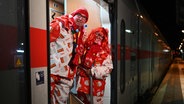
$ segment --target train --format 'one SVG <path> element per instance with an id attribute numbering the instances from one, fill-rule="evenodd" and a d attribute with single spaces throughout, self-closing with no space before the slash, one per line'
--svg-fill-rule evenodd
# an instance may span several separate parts
<path id="1" fill-rule="evenodd" d="M 140 0 L 26 0 L 5 0 L 0 3 L 1 12 L 0 17 L 0 30 L 1 34 L 0 43 L 0 52 L 1 56 L 0 61 L 0 81 L 1 85 L 0 90 L 0 100 L 1 104 L 50 104 L 50 79 L 49 72 L 50 74 L 49 44 L 49 23 L 56 17 L 62 15 L 71 13 L 74 10 L 80 7 L 86 7 L 89 13 L 89 19 L 87 23 L 87 32 L 96 27 L 102 26 L 109 29 L 109 43 L 111 47 L 113 66 L 113 72 L 107 77 L 104 99 L 104 104 L 134 104 L 146 100 L 147 97 L 155 92 L 166 73 L 172 60 L 172 51 L 167 42 L 158 28 L 150 18 L 145 9 L 141 5 Z M 76 101 L 75 94 L 75 87 L 71 91 L 71 95 L 69 101 L 70 104 L 75 104 L 74 98 Z"/>

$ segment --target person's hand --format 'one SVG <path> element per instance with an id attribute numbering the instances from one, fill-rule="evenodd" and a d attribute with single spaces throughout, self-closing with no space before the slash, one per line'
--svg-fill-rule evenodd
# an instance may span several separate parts
<path id="1" fill-rule="evenodd" d="M 87 69 L 85 70 L 88 75 L 91 75 L 91 70 L 89 69 Z"/>
<path id="2" fill-rule="evenodd" d="M 86 74 L 90 76 L 91 74 L 91 69 L 87 68 L 85 68 L 79 65 L 77 68 L 78 68 L 78 72 L 80 70 L 84 70 Z"/>

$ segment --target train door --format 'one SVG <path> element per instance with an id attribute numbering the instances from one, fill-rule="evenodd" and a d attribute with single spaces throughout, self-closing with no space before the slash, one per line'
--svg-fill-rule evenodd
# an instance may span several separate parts
<path id="1" fill-rule="evenodd" d="M 89 16 L 88 22 L 84 25 L 88 26 L 86 27 L 87 33 L 91 32 L 91 30 L 97 27 L 102 26 L 106 28 L 108 28 L 109 32 L 109 43 L 111 43 L 111 32 L 109 16 L 108 4 L 102 0 L 66 0 L 49 0 L 49 12 L 50 16 L 49 18 L 50 22 L 55 18 L 62 15 L 69 14 L 70 14 L 75 10 L 81 7 L 85 7 L 88 10 Z M 110 104 L 111 89 L 111 77 L 109 76 L 106 81 L 106 86 L 104 98 L 104 103 L 106 104 Z M 77 94 L 76 89 L 76 80 L 74 80 L 74 86 L 71 90 L 69 102 L 71 104 L 75 104 L 79 102 L 76 96 L 75 95 Z"/>
<path id="2" fill-rule="evenodd" d="M 2 57 L 1 56 L 0 73 L 0 79 L 1 85 L 0 92 L 1 103 L 10 104 L 48 104 L 48 77 L 47 73 L 48 69 L 48 50 L 47 45 L 48 41 L 47 34 L 47 1 L 42 0 L 36 1 L 38 0 L 31 0 L 27 1 L 21 0 L 6 0 L 2 1 L 0 6 L 1 10 L 0 18 L 0 23 L 2 38 L 0 39 L 1 45 L 0 53 Z"/>
<path id="3" fill-rule="evenodd" d="M 0 13 L 1 11 L 0 18 L 0 31 L 1 35 L 0 42 L 0 57 L 1 55 L 0 62 L 0 84 L 1 82 L 0 89 L 0 103 L 3 104 L 31 104 L 31 97 L 30 76 L 30 66 L 29 61 L 30 63 L 29 46 L 29 34 L 28 30 L 29 26 L 28 17 L 28 1 L 22 0 L 4 0 L 0 2 Z"/>
<path id="4" fill-rule="evenodd" d="M 138 12 L 134 1 L 132 0 L 126 1 L 122 0 L 118 0 L 118 1 L 114 3 L 117 3 L 117 11 L 116 9 L 117 15 L 117 43 L 113 43 L 113 44 L 117 44 L 118 55 L 117 58 L 118 61 L 117 62 L 116 74 L 111 78 L 116 79 L 117 83 L 116 90 L 117 90 L 116 103 L 118 104 L 122 103 L 131 104 L 135 103 L 137 101 L 138 93 L 138 76 L 137 71 L 138 73 L 137 64 L 137 51 L 138 25 L 138 18 L 137 16 Z"/>
<path id="5" fill-rule="evenodd" d="M 151 85 L 152 87 L 155 83 L 154 79 L 155 80 L 154 72 L 155 68 L 154 64 L 155 66 L 155 62 L 154 53 L 153 53 L 155 49 L 154 40 L 151 41 L 151 42 L 151 52 L 152 50 L 151 57 L 152 57 L 151 60 L 151 71 L 152 75 L 151 73 L 151 79 L 152 85 Z M 152 38 L 153 39 L 154 39 L 154 33 Z"/>
<path id="6" fill-rule="evenodd" d="M 153 83 L 153 61 L 154 56 L 153 45 L 154 45 L 153 40 L 153 31 L 152 26 L 148 21 L 148 17 L 147 19 L 145 15 L 143 15 L 144 12 L 141 11 L 142 15 L 142 18 L 140 18 L 139 24 L 140 29 L 139 36 L 139 54 L 140 58 L 139 61 L 138 65 L 139 63 L 138 69 L 139 67 L 139 95 L 140 101 L 146 99 L 144 98 L 148 96 L 147 95 L 152 87 Z"/>

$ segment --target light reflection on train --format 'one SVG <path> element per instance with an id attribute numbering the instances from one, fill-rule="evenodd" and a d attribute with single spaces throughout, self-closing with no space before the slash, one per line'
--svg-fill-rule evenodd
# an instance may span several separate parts
<path id="1" fill-rule="evenodd" d="M 109 36 L 109 40 L 112 48 L 113 66 L 114 68 L 111 74 L 106 81 L 106 86 L 104 98 L 104 104 L 133 104 L 146 98 L 147 93 L 158 86 L 166 72 L 172 58 L 170 48 L 167 44 L 159 30 L 148 17 L 144 10 L 139 3 L 135 0 L 51 0 L 47 1 L 43 0 L 29 0 L 29 45 L 30 43 L 29 49 L 30 57 L 27 62 L 30 62 L 30 69 L 31 101 L 32 104 L 47 104 L 49 101 L 49 58 L 49 43 L 48 39 L 49 21 L 50 21 L 57 16 L 70 13 L 74 10 L 80 7 L 86 7 L 89 13 L 89 19 L 87 23 L 88 26 L 87 31 L 89 33 L 91 29 L 101 26 L 108 28 L 110 31 Z M 39 75 L 37 74 L 42 75 L 41 80 L 42 81 L 38 81 L 35 75 Z M 17 66 L 24 60 L 18 57 Z M 71 93 L 76 93 L 75 88 L 71 90 Z M 25 65 L 20 64 L 24 67 Z"/>

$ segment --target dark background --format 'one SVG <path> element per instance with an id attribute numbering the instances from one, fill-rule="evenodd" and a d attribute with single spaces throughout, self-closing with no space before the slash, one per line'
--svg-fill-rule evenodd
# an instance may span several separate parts
<path id="1" fill-rule="evenodd" d="M 150 17 L 160 30 L 163 35 L 167 41 L 167 42 L 171 48 L 171 49 L 176 50 L 179 46 L 182 41 L 183 37 L 183 33 L 181 33 L 182 26 L 184 22 L 183 21 L 184 15 L 183 17 L 184 11 L 182 13 L 183 8 L 184 0 L 139 0 L 139 1 L 142 5 L 145 10 L 146 10 Z"/>

